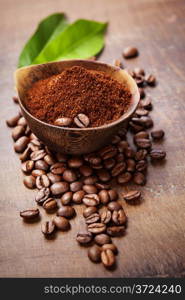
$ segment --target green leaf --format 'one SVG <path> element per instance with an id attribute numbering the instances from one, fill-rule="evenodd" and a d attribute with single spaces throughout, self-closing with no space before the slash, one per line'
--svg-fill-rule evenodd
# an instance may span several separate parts
<path id="1" fill-rule="evenodd" d="M 32 64 L 37 64 L 45 62 L 61 60 L 62 59 L 74 59 L 78 58 L 83 59 L 88 58 L 95 55 L 100 52 L 104 45 L 104 33 L 107 27 L 107 23 L 103 23 L 81 19 L 69 25 L 68 25 L 64 31 L 59 34 L 56 38 L 49 42 L 47 44 L 44 48 L 34 60 Z"/>
<path id="2" fill-rule="evenodd" d="M 33 61 L 39 54 L 47 44 L 49 42 L 56 38 L 56 36 L 60 33 L 67 27 L 68 23 L 66 18 L 64 14 L 62 13 L 56 13 L 51 15 L 44 19 L 40 22 L 36 31 L 33 35 L 28 41 L 24 47 L 19 57 L 18 67 L 20 67 L 32 64 Z"/>

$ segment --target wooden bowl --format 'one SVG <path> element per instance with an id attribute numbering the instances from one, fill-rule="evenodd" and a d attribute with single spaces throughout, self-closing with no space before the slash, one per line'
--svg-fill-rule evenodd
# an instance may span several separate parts
<path id="1" fill-rule="evenodd" d="M 112 137 L 116 134 L 119 129 L 124 127 L 128 122 L 128 120 L 135 110 L 138 104 L 140 98 L 138 88 L 132 77 L 125 71 L 120 69 L 120 68 L 103 63 L 86 60 L 63 60 L 63 61 L 47 63 L 20 68 L 15 73 L 15 83 L 19 98 L 19 103 L 23 114 L 27 122 L 33 133 L 51 149 L 59 152 L 78 155 L 95 151 L 109 143 Z M 87 69 L 92 70 L 102 71 L 108 74 L 113 78 L 126 86 L 131 93 L 132 97 L 130 106 L 127 112 L 117 120 L 109 124 L 98 127 L 88 128 L 68 128 L 51 125 L 39 120 L 30 114 L 26 108 L 25 103 L 25 92 L 37 81 L 60 73 L 67 68 L 73 67 L 71 66 L 81 66 Z"/>

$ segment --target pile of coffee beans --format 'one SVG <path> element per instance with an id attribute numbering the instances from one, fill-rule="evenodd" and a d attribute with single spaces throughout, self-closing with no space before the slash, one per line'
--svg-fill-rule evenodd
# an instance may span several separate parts
<path id="1" fill-rule="evenodd" d="M 21 167 L 22 171 L 25 176 L 23 180 L 24 185 L 30 189 L 38 189 L 35 199 L 36 204 L 40 205 L 49 214 L 54 213 L 55 216 L 42 224 L 41 230 L 45 237 L 50 236 L 57 230 L 64 231 L 70 230 L 70 219 L 76 216 L 74 205 L 82 204 L 84 207 L 83 213 L 85 229 L 77 233 L 76 239 L 79 244 L 89 246 L 88 255 L 89 259 L 93 262 L 102 262 L 105 267 L 111 267 L 115 264 L 118 251 L 112 240 L 115 237 L 124 235 L 127 227 L 127 217 L 123 208 L 124 200 L 128 203 L 133 203 L 140 200 L 142 193 L 138 190 L 132 190 L 123 193 L 120 199 L 116 190 L 111 187 L 112 180 L 115 179 L 117 183 L 124 186 L 131 181 L 138 185 L 144 185 L 146 182 L 146 173 L 149 161 L 158 161 L 164 159 L 166 155 L 165 151 L 157 148 L 153 145 L 155 141 L 164 137 L 164 131 L 160 129 L 153 131 L 149 134 L 147 130 L 153 127 L 153 122 L 149 114 L 152 107 L 152 101 L 150 97 L 146 97 L 144 89 L 146 84 L 154 85 L 156 81 L 153 75 L 145 77 L 145 71 L 139 68 L 129 72 L 136 81 L 140 90 L 141 99 L 137 109 L 130 121 L 127 130 L 124 128 L 117 133 L 109 144 L 97 152 L 76 157 L 59 153 L 55 153 L 42 143 L 31 131 L 25 119 L 20 112 L 14 117 L 6 121 L 7 125 L 13 128 L 12 133 L 12 137 L 14 141 L 14 151 L 20 154 Z M 37 207 L 20 211 L 20 216 L 26 221 L 33 221 L 40 216 L 40 210 Z M 133 132 L 133 141 L 135 146 L 132 148 L 127 139 L 127 131 Z M 84 124 L 89 120 L 82 120 L 81 116 L 75 121 Z M 14 102 L 17 103 L 16 97 L 13 97 Z M 65 120 L 66 124 L 70 120 Z"/>

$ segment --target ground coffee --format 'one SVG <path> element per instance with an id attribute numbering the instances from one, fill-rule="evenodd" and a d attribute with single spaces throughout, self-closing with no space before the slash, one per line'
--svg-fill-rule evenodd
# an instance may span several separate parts
<path id="1" fill-rule="evenodd" d="M 28 91 L 26 97 L 26 105 L 29 112 L 37 118 L 53 125 L 56 119 L 64 117 L 74 119 L 79 114 L 84 114 L 88 117 L 90 122 L 89 127 L 94 127 L 109 123 L 118 119 L 127 111 L 131 100 L 131 94 L 124 86 L 103 72 L 88 70 L 82 67 L 74 66 L 74 67 L 67 69 L 60 74 L 52 76 L 46 79 L 37 81 Z M 75 122 L 74 121 L 70 127 L 76 127 Z"/>

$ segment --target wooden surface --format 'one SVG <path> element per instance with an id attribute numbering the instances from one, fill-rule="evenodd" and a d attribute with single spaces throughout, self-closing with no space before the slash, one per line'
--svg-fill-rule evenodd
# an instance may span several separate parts
<path id="1" fill-rule="evenodd" d="M 1 116 L 0 120 L 1 124 L 0 170 L 1 174 L 0 189 L 0 277 L 7 277 L 135 277 L 146 277 L 185 276 L 185 157 L 185 141 L 184 137 L 185 115 L 185 24 L 184 20 L 185 10 L 185 2 L 180 0 L 126 0 L 81 0 L 75 1 L 63 0 L 43 0 L 39 1 L 9 0 L 0 0 L 1 41 L 0 54 Z M 72 230 L 67 233 L 57 233 L 55 240 L 45 240 L 40 231 L 40 222 L 33 225 L 24 224 L 19 217 L 20 210 L 34 205 L 34 192 L 28 190 L 23 186 L 19 160 L 13 151 L 10 130 L 5 127 L 5 119 L 13 115 L 17 108 L 11 101 L 11 97 L 14 93 L 13 82 L 13 72 L 16 68 L 17 58 L 23 45 L 34 29 L 39 20 L 51 13 L 58 11 L 65 11 L 72 20 L 83 17 L 104 21 L 109 21 L 109 28 L 106 40 L 106 47 L 100 59 L 106 62 L 112 62 L 114 58 L 119 58 L 124 47 L 130 45 L 138 46 L 141 56 L 125 63 L 128 67 L 140 66 L 157 75 L 159 84 L 156 88 L 148 90 L 154 101 L 154 109 L 152 115 L 156 123 L 156 128 L 163 128 L 166 132 L 166 136 L 163 146 L 167 151 L 168 156 L 166 163 L 156 166 L 150 166 L 147 185 L 143 188 L 144 200 L 140 206 L 129 206 L 123 203 L 129 218 L 128 230 L 125 237 L 114 240 L 120 250 L 117 267 L 114 271 L 105 270 L 101 265 L 94 265 L 88 259 L 86 253 L 88 249 L 79 247 L 75 240 L 76 232 L 82 227 L 83 219 L 79 216 L 72 221 Z"/>

